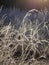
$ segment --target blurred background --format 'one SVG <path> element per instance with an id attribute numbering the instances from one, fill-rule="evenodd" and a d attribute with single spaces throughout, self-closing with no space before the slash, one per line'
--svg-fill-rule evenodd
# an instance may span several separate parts
<path id="1" fill-rule="evenodd" d="M 34 8 L 39 9 L 41 9 L 42 7 L 42 9 L 46 7 L 49 8 L 49 0 L 0 0 L 0 6 L 3 5 L 5 6 L 3 7 L 14 7 L 15 6 L 17 8 L 24 9 L 28 10 L 26 9 L 32 9 L 32 8 L 36 9 Z"/>
<path id="2" fill-rule="evenodd" d="M 19 26 L 23 19 L 27 11 L 33 9 L 37 9 L 41 11 L 42 10 L 43 11 L 44 10 L 45 12 L 45 8 L 48 9 L 49 9 L 49 0 L 0 0 L 0 20 L 4 20 L 2 19 L 6 18 L 4 21 L 5 26 L 6 25 L 10 23 L 8 22 L 12 22 L 13 26 L 14 24 L 16 28 L 16 23 L 18 27 Z M 47 17 L 49 18 L 49 13 Z"/>

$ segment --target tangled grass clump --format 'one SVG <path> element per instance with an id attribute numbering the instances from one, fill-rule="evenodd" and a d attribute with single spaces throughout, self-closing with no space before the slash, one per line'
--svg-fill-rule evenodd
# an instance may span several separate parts
<path id="1" fill-rule="evenodd" d="M 37 11 L 39 10 L 34 9 L 32 10 L 30 10 L 30 11 L 26 13 L 25 17 L 24 17 L 22 22 L 18 30 L 14 28 L 14 24 L 13 26 L 10 21 L 9 25 L 1 27 L 0 28 L 0 65 L 45 65 L 49 65 L 49 63 L 47 64 L 47 63 L 49 60 L 49 21 L 46 20 L 46 19 L 48 12 L 46 11 L 45 13 L 41 12 Z"/>

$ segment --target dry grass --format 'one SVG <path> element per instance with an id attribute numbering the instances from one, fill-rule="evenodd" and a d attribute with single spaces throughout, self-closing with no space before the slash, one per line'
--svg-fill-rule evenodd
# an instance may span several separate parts
<path id="1" fill-rule="evenodd" d="M 38 10 L 34 9 L 32 10 L 30 10 L 30 11 L 26 13 L 25 17 L 24 17 L 22 22 L 18 30 L 14 29 L 14 25 L 12 26 L 10 22 L 9 25 L 5 26 L 4 27 L 2 21 L 1 23 L 2 26 L 0 26 L 0 65 L 49 65 L 48 61 L 49 63 L 49 21 L 47 21 L 45 20 L 48 13 L 48 11 L 47 10 L 43 12 L 39 12 Z M 33 21 L 31 20 L 31 16 L 35 17 L 34 18 Z M 42 18 L 42 21 L 39 20 Z"/>

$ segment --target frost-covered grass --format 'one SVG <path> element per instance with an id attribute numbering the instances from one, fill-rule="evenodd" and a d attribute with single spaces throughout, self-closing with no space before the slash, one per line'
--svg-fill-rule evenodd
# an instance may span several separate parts
<path id="1" fill-rule="evenodd" d="M 13 22 L 16 22 L 13 24 L 11 22 L 8 25 L 4 25 L 4 22 L 6 18 L 6 15 L 4 15 L 0 18 L 0 65 L 49 65 L 48 61 L 49 62 L 49 11 L 46 10 L 46 9 L 44 11 L 38 11 L 39 10 L 33 9 L 27 12 L 22 21 L 21 21 L 21 24 L 20 23 L 18 24 L 18 22 L 20 22 L 20 20 L 18 20 L 18 22 L 17 22 L 17 18 L 15 18 L 16 19 L 16 21 L 15 20 Z M 17 22 L 16 26 L 18 26 L 18 28 L 15 29 L 15 24 Z M 1 8 L 2 9 L 2 8 Z M 0 10 L 1 11 L 1 10 Z M 18 25 L 19 25 L 19 26 Z"/>

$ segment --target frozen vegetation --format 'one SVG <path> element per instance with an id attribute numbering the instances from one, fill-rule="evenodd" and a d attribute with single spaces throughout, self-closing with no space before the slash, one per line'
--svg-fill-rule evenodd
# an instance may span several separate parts
<path id="1" fill-rule="evenodd" d="M 19 16 L 16 16 L 16 11 L 15 10 L 17 9 L 14 8 L 14 11 L 10 11 L 10 12 L 5 14 L 6 13 L 2 13 L 3 9 L 2 11 L 2 6 L 0 9 L 0 65 L 49 65 L 49 12 L 46 8 L 43 12 L 42 10 L 40 11 L 39 11 L 35 9 L 33 9 L 27 12 L 27 13 L 24 11 L 23 10 L 21 16 L 19 13 Z M 14 20 L 12 17 L 9 21 L 10 16 L 8 19 L 7 18 L 8 14 L 11 16 L 14 16 Z M 8 24 L 5 24 L 7 23 L 8 20 Z M 22 19 L 21 17 L 22 15 Z M 6 21 L 6 23 L 4 22 Z"/>

